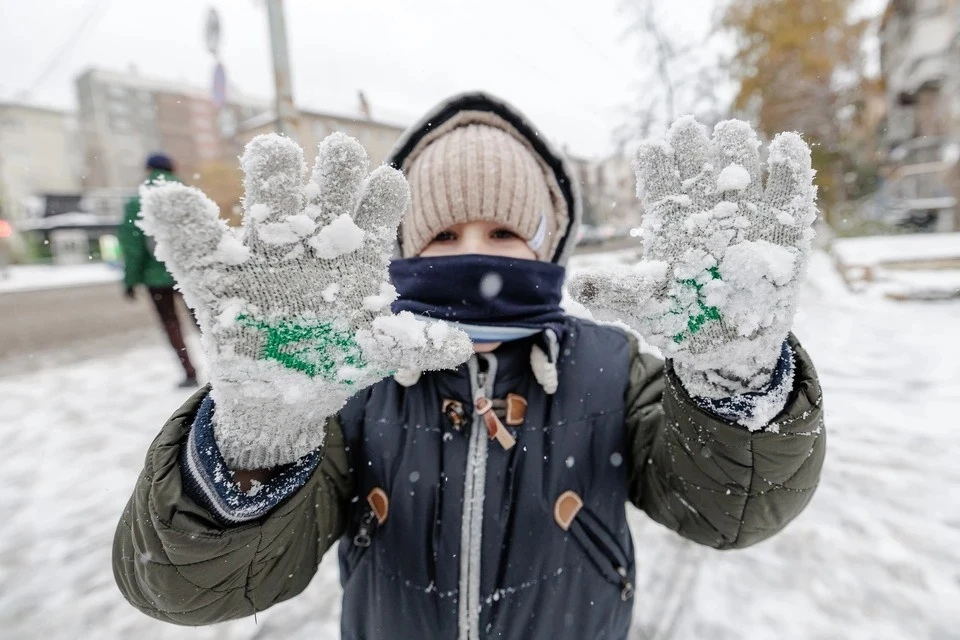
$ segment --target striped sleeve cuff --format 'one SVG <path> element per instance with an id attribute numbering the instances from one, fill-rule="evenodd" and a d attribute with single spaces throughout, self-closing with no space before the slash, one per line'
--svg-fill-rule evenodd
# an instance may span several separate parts
<path id="1" fill-rule="evenodd" d="M 181 449 L 180 466 L 185 494 L 208 511 L 221 524 L 226 526 L 239 524 L 259 519 L 306 484 L 320 460 L 320 449 L 313 451 L 292 464 L 279 468 L 279 473 L 263 484 L 258 484 L 245 493 L 233 479 L 233 474 L 226 465 L 214 436 L 213 422 L 215 405 L 211 396 L 207 395 L 199 408 L 185 446 Z"/>
<path id="2" fill-rule="evenodd" d="M 793 387 L 794 373 L 794 354 L 785 340 L 782 346 L 781 354 L 769 383 L 762 390 L 731 396 L 718 398 L 694 397 L 695 402 L 702 408 L 726 420 L 746 427 L 753 432 L 769 425 L 774 418 L 784 410 Z"/>

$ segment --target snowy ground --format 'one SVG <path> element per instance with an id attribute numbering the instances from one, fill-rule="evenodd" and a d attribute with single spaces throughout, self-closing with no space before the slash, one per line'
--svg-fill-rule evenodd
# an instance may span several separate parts
<path id="1" fill-rule="evenodd" d="M 847 293 L 830 269 L 826 257 L 817 256 L 795 331 L 812 355 L 822 377 L 830 441 L 822 485 L 809 508 L 781 535 L 752 549 L 719 553 L 683 542 L 634 512 L 639 577 L 635 621 L 637 638 L 770 640 L 825 638 L 918 640 L 960 638 L 960 453 L 960 303 L 900 303 Z M 226 638 L 338 638 L 339 589 L 334 556 L 328 554 L 306 594 L 251 619 L 200 629 L 179 628 L 150 620 L 127 605 L 114 587 L 110 566 L 110 545 L 116 521 L 128 497 L 147 446 L 162 423 L 187 395 L 171 389 L 179 374 L 173 356 L 159 344 L 25 375 L 0 377 L 3 412 L 0 434 L 5 459 L 0 468 L 0 631 L 2 638 Z"/>
<path id="2" fill-rule="evenodd" d="M 866 266 L 894 262 L 921 260 L 956 259 L 960 257 L 960 233 L 938 233 L 934 234 L 917 233 L 898 235 L 849 238 L 839 238 L 834 240 L 831 249 L 841 262 L 847 265 L 859 265 Z"/>
<path id="3" fill-rule="evenodd" d="M 834 239 L 829 249 L 854 289 L 875 296 L 884 296 L 896 299 L 934 300 L 960 297 L 960 237 L 960 233 L 919 234 Z"/>
<path id="4" fill-rule="evenodd" d="M 118 281 L 121 279 L 122 273 L 118 268 L 100 262 L 91 264 L 55 266 L 51 265 L 17 265 L 9 267 L 4 277 L 0 277 L 0 293 L 7 292 L 43 289 Z"/>

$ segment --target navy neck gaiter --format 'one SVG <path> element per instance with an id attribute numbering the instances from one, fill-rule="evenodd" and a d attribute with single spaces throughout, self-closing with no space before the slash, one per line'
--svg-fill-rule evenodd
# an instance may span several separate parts
<path id="1" fill-rule="evenodd" d="M 524 338 L 551 328 L 558 338 L 563 335 L 564 313 L 560 305 L 566 269 L 552 263 L 496 256 L 470 254 L 453 256 L 399 259 L 391 262 L 389 270 L 392 283 L 400 296 L 392 305 L 393 313 L 408 311 L 416 315 L 448 322 L 465 331 L 474 342 L 500 342 Z"/>

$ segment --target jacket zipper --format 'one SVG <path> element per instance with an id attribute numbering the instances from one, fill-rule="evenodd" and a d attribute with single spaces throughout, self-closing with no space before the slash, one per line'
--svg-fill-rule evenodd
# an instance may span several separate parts
<path id="1" fill-rule="evenodd" d="M 480 640 L 479 627 L 480 599 L 480 575 L 483 511 L 485 491 L 488 432 L 482 414 L 475 409 L 470 434 L 464 480 L 463 509 L 461 524 L 460 570 L 458 601 L 458 640 Z M 471 392 L 474 398 L 487 398 L 492 394 L 497 368 L 497 358 L 492 354 L 473 355 L 467 364 L 470 375 Z M 480 371 L 480 357 L 487 363 L 487 371 Z"/>

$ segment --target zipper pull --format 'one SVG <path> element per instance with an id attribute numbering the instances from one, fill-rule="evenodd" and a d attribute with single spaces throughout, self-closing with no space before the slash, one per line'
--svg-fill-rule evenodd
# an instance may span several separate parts
<path id="1" fill-rule="evenodd" d="M 374 526 L 376 520 L 376 516 L 372 509 L 368 509 L 363 515 L 357 532 L 353 540 L 354 544 L 359 547 L 369 547 L 371 543 L 371 537 Z"/>
<path id="2" fill-rule="evenodd" d="M 632 598 L 634 592 L 634 588 L 631 582 L 629 581 L 627 571 L 624 567 L 617 567 L 617 572 L 620 577 L 621 593 L 621 600 L 625 602 Z"/>
<path id="3" fill-rule="evenodd" d="M 516 444 L 516 440 L 503 424 L 492 409 L 493 407 L 492 402 L 481 392 L 475 396 L 475 407 L 478 413 L 482 418 L 487 429 L 490 439 L 496 439 L 500 443 L 504 450 L 509 450 Z"/>

